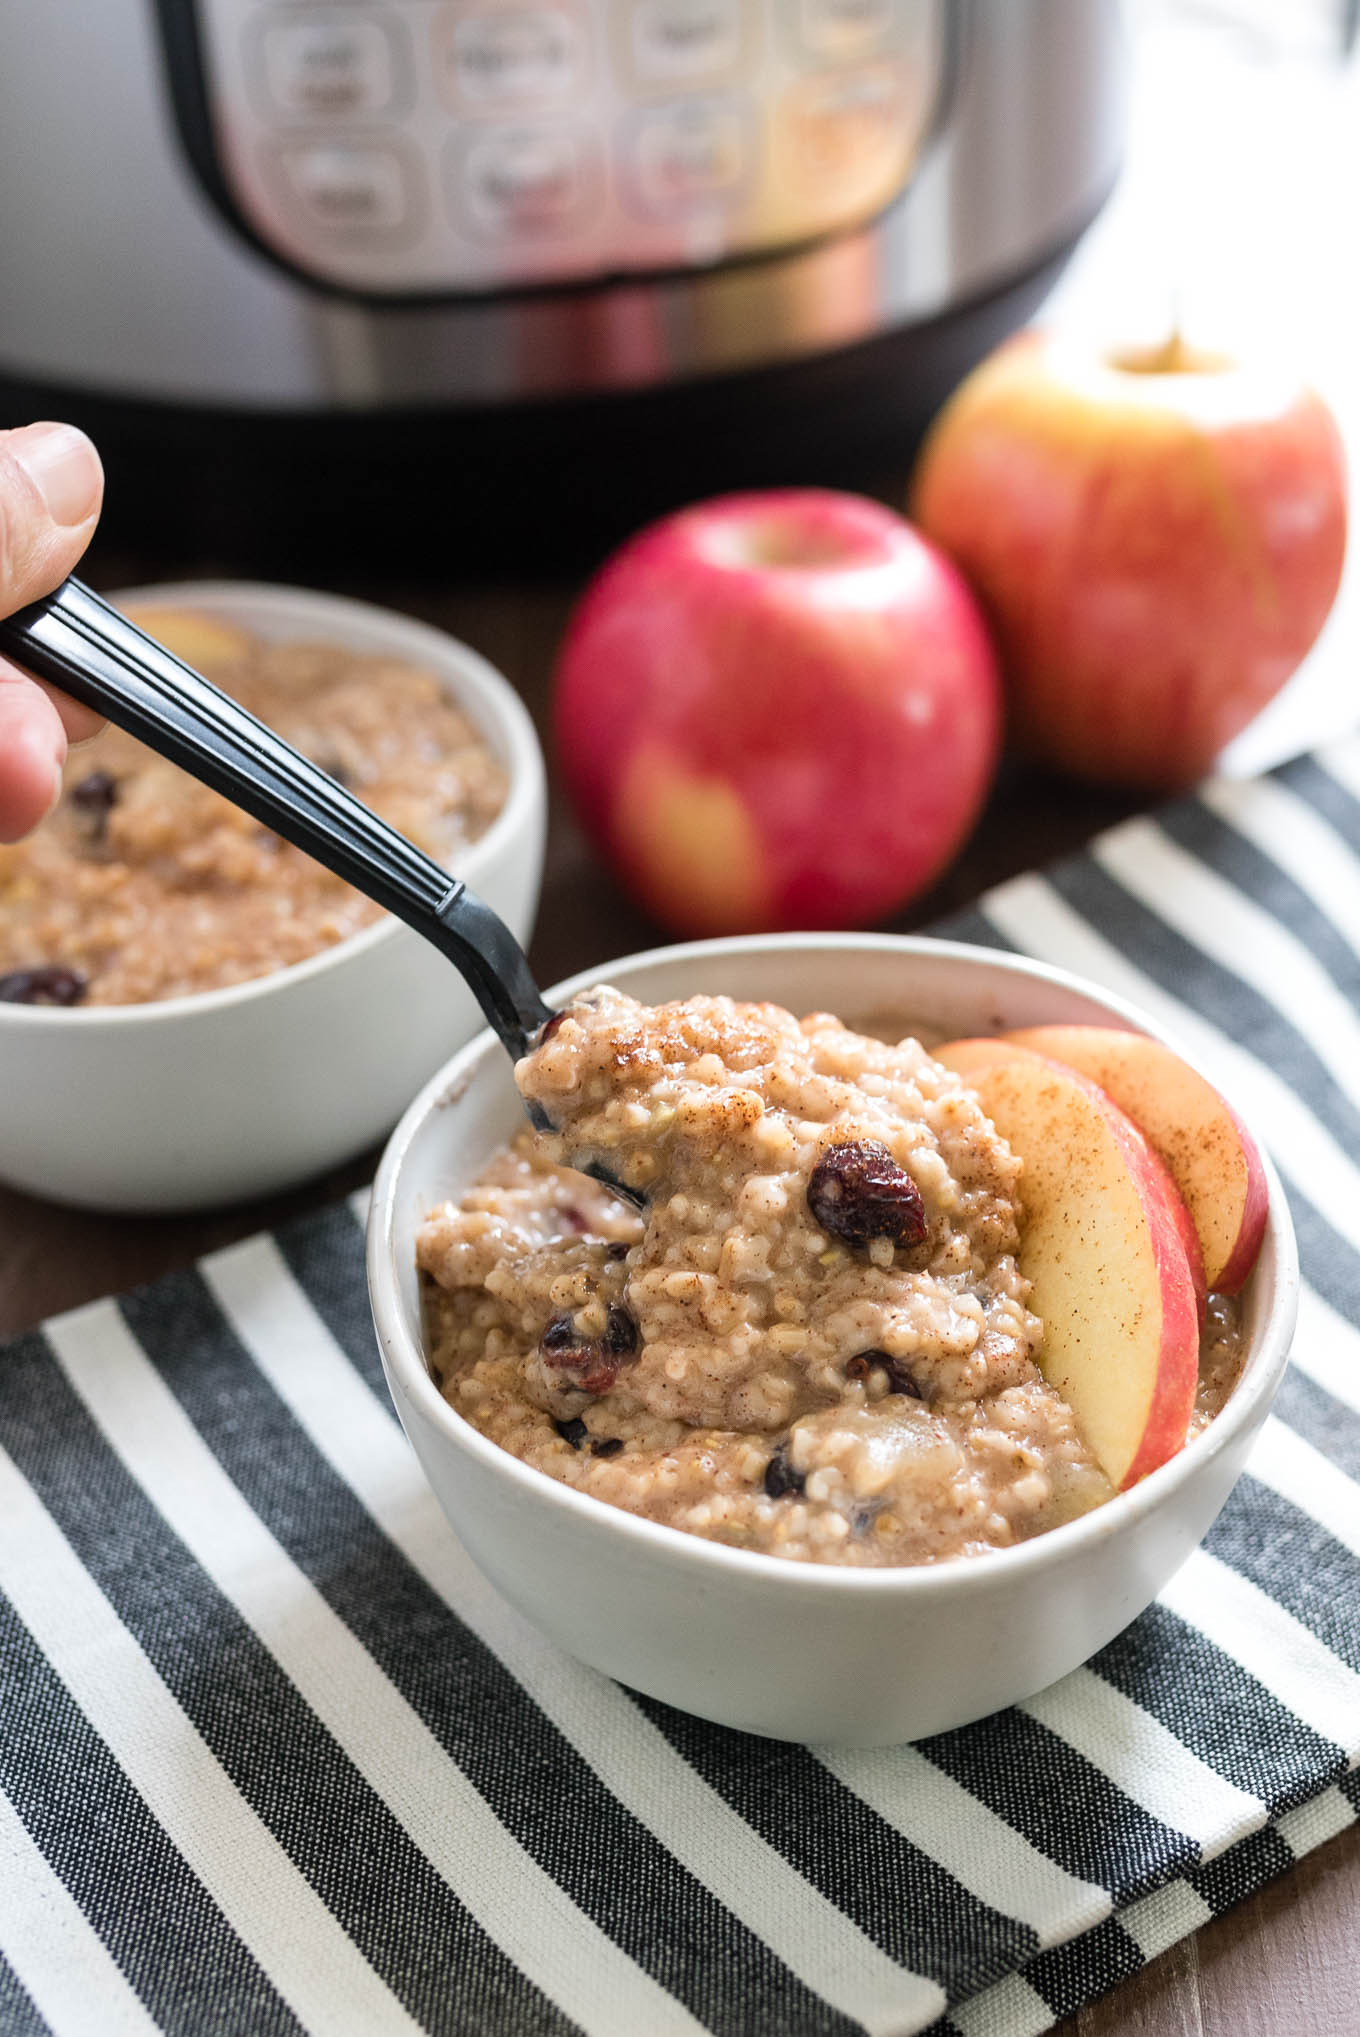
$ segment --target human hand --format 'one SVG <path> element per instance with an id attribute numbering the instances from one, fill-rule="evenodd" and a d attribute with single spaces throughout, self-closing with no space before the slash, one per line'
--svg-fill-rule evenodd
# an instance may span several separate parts
<path id="1" fill-rule="evenodd" d="M 0 616 L 7 616 L 54 589 L 75 567 L 93 535 L 102 500 L 103 474 L 97 451 L 84 434 L 65 424 L 43 422 L 0 433 Z M 42 820 L 58 799 L 68 743 L 87 739 L 101 726 L 98 716 L 0 658 L 0 841 L 14 841 Z"/>

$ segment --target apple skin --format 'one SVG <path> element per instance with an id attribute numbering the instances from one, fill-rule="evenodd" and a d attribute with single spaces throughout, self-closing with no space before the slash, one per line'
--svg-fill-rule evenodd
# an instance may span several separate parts
<path id="1" fill-rule="evenodd" d="M 1001 652 L 1016 742 L 1045 762 L 1091 780 L 1173 790 L 1203 777 L 1219 752 L 1276 694 L 1316 639 L 1334 599 L 1341 575 L 1347 520 L 1344 452 L 1335 420 L 1319 396 L 1287 378 L 1192 351 L 1176 340 L 1140 356 L 1109 357 L 1056 336 L 1030 331 L 1007 343 L 966 379 L 937 418 L 920 453 L 910 491 L 911 514 L 960 567 L 983 602 Z"/>
<path id="2" fill-rule="evenodd" d="M 933 1052 L 974 1089 L 997 1130 L 1023 1162 L 1020 1190 L 1025 1212 L 1020 1265 L 1032 1284 L 1032 1305 L 1045 1324 L 1039 1369 L 1069 1403 L 1091 1451 L 1117 1490 L 1126 1490 L 1183 1448 L 1198 1386 L 1199 1320 L 1195 1283 L 1186 1254 L 1184 1208 L 1170 1174 L 1134 1124 L 1093 1082 L 1046 1057 L 997 1039 L 956 1041 Z"/>
<path id="3" fill-rule="evenodd" d="M 1267 1221 L 1268 1189 L 1260 1152 L 1230 1105 L 1210 1083 L 1170 1048 L 1147 1036 L 1098 1026 L 1052 1025 L 1018 1030 L 1001 1037 L 1072 1067 L 1102 1087 L 1141 1130 L 1167 1166 L 1185 1201 L 1202 1252 L 1203 1272 L 1209 1290 L 1227 1295 L 1239 1292 L 1259 1254 Z"/>
<path id="4" fill-rule="evenodd" d="M 1173 1206 L 1181 1245 L 1184 1252 L 1194 1294 L 1197 1332 L 1202 1339 L 1208 1317 L 1208 1288 L 1200 1239 L 1192 1216 L 1183 1196 L 1178 1191 Z M 1168 1174 L 1175 1186 L 1175 1178 L 1167 1168 Z M 1157 1148 L 1148 1141 L 1155 1153 Z"/>
<path id="5" fill-rule="evenodd" d="M 1236 1180 L 1225 1181 L 1216 1159 L 1231 1167 L 1229 1143 L 1242 1129 L 1222 1098 L 1177 1056 L 1145 1036 L 1092 1026 L 1056 1025 L 1022 1029 L 976 1041 L 954 1043 L 957 1050 L 978 1060 L 1035 1052 L 1091 1080 L 1132 1122 L 1162 1163 L 1177 1190 L 1173 1210 L 1194 1291 L 1198 1330 L 1204 1332 L 1210 1283 L 1206 1277 L 1205 1246 L 1186 1192 L 1188 1177 L 1209 1232 L 1208 1250 L 1228 1226 L 1217 1196 L 1231 1197 Z M 1133 1103 L 1152 1103 L 1149 1113 L 1163 1132 L 1160 1140 Z M 1163 1097 L 1185 1105 L 1189 1126 L 1182 1125 Z M 1255 1147 L 1250 1147 L 1264 1196 L 1264 1178 Z M 1265 1203 L 1261 1203 L 1257 1250 L 1264 1230 Z M 1139 1043 L 1156 1052 L 1147 1058 L 1141 1054 Z M 1182 1083 L 1173 1079 L 1179 1070 L 1188 1080 Z M 1218 1108 L 1211 1116 L 1209 1098 Z M 1213 1291 L 1227 1292 L 1219 1282 Z"/>
<path id="6" fill-rule="evenodd" d="M 997 665 L 977 606 L 954 568 L 895 512 L 864 498 L 829 491 L 787 489 L 728 496 L 697 504 L 646 528 L 604 564 L 573 611 L 555 670 L 553 719 L 559 765 L 581 820 L 627 888 L 662 924 L 681 935 L 864 925 L 882 917 L 932 882 L 969 833 L 992 780 L 1000 741 L 1001 703 Z"/>

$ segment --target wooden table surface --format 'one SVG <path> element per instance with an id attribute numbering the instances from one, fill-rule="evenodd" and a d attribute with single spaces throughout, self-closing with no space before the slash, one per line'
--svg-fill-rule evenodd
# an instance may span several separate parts
<path id="1" fill-rule="evenodd" d="M 1343 2037 L 1360 2029 L 1360 1828 L 1352 1827 L 1253 1898 L 1166 1953 L 1130 1982 L 1060 2025 L 1065 2037 Z M 368 1178 L 375 1156 L 368 1155 L 337 1174 L 287 1197 L 203 1216 L 135 1219 L 69 1211 L 0 1189 L 0 1334 L 24 1328 L 53 1312 L 145 1282 L 218 1246 L 322 1202 Z M 973 841 L 943 882 L 893 923 L 900 932 L 916 929 L 972 900 L 989 885 L 1069 851 L 1134 809 L 1131 803 L 1008 766 Z M 375 584 L 350 575 L 336 590 L 384 602 L 446 627 L 488 656 L 517 685 L 542 728 L 548 672 L 572 589 L 521 584 L 453 591 L 386 578 Z M 559 799 L 553 799 L 543 897 L 531 959 L 542 983 L 656 942 L 659 929 L 626 900 L 593 858 Z M 103 588 L 159 578 L 157 562 L 105 553 L 91 558 L 88 577 Z"/>

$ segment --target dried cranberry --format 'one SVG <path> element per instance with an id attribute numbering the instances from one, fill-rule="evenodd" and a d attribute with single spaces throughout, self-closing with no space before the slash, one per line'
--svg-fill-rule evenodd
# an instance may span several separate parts
<path id="1" fill-rule="evenodd" d="M 573 1382 L 580 1391 L 596 1396 L 606 1393 L 612 1388 L 618 1376 L 620 1365 L 617 1359 L 602 1353 L 598 1344 L 591 1344 L 583 1348 L 581 1370 Z"/>
<path id="2" fill-rule="evenodd" d="M 575 1234 L 583 1234 L 589 1229 L 585 1214 L 574 1204 L 559 1205 L 558 1215 L 565 1228 Z"/>
<path id="3" fill-rule="evenodd" d="M 551 1015 L 544 1024 L 539 1032 L 535 1045 L 539 1048 L 552 1038 L 564 1021 L 566 1015 L 565 1011 L 560 1011 Z"/>
<path id="4" fill-rule="evenodd" d="M 72 786 L 67 796 L 69 803 L 75 814 L 82 839 L 88 849 L 100 850 L 106 842 L 110 813 L 119 796 L 118 782 L 110 772 L 97 770 L 88 774 Z"/>
<path id="5" fill-rule="evenodd" d="M 864 1247 L 877 1238 L 886 1238 L 896 1247 L 919 1244 L 927 1229 L 922 1197 L 914 1180 L 898 1166 L 884 1146 L 875 1140 L 833 1145 L 825 1151 L 811 1172 L 806 1195 L 811 1215 L 822 1230 L 854 1246 Z"/>
<path id="6" fill-rule="evenodd" d="M 593 1457 L 604 1459 L 611 1458 L 621 1453 L 625 1445 L 621 1438 L 605 1438 L 594 1441 L 591 1447 Z"/>
<path id="7" fill-rule="evenodd" d="M 882 1370 L 887 1375 L 889 1392 L 920 1400 L 925 1398 L 921 1389 L 913 1378 L 905 1361 L 889 1354 L 878 1348 L 870 1348 L 848 1359 L 844 1367 L 846 1378 L 862 1382 L 867 1380 L 873 1370 Z"/>
<path id="8" fill-rule="evenodd" d="M 609 1309 L 605 1333 L 599 1338 L 584 1341 L 576 1336 L 570 1316 L 560 1315 L 549 1322 L 540 1339 L 540 1352 L 544 1365 L 562 1387 L 596 1395 L 607 1392 L 613 1385 L 625 1359 L 636 1353 L 639 1339 L 636 1324 L 626 1310 L 615 1305 Z"/>
<path id="9" fill-rule="evenodd" d="M 617 1305 L 611 1305 L 608 1311 L 604 1344 L 610 1353 L 621 1356 L 631 1355 L 637 1350 L 639 1339 L 637 1324 L 627 1310 Z"/>
<path id="10" fill-rule="evenodd" d="M 793 1467 L 786 1444 L 781 1444 L 769 1460 L 764 1474 L 763 1487 L 766 1495 L 774 1500 L 790 1494 L 802 1495 L 805 1485 L 805 1476 Z"/>
<path id="11" fill-rule="evenodd" d="M 579 1417 L 566 1420 L 555 1420 L 553 1425 L 560 1437 L 569 1444 L 573 1450 L 578 1450 L 588 1434 L 586 1424 Z"/>
<path id="12" fill-rule="evenodd" d="M 0 974 L 0 1001 L 51 1006 L 74 1006 L 83 1000 L 88 986 L 86 975 L 75 969 L 52 964 Z"/>
<path id="13" fill-rule="evenodd" d="M 72 786 L 69 795 L 71 803 L 83 812 L 103 816 L 116 804 L 119 794 L 118 780 L 106 770 L 96 770 L 89 773 Z"/>
<path id="14" fill-rule="evenodd" d="M 886 1356 L 884 1360 L 884 1368 L 888 1376 L 889 1392 L 918 1400 L 924 1400 L 926 1396 L 912 1374 L 906 1362 L 902 1359 Z"/>

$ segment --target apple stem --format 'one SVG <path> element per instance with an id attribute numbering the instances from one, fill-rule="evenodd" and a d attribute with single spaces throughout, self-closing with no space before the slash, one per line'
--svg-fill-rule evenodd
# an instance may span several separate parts
<path id="1" fill-rule="evenodd" d="M 1139 375 L 1215 374 L 1226 371 L 1230 364 L 1226 356 L 1195 348 L 1188 343 L 1177 320 L 1166 338 L 1155 345 L 1127 349 L 1107 356 L 1110 365 L 1125 373 Z"/>
<path id="2" fill-rule="evenodd" d="M 1179 318 L 1176 316 L 1170 333 L 1159 349 L 1155 349 L 1149 360 L 1149 367 L 1152 372 L 1167 373 L 1184 373 L 1191 367 L 1193 358 L 1185 341 Z"/>

